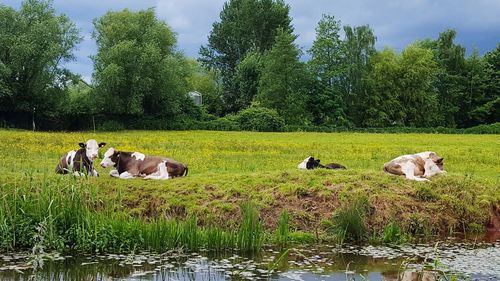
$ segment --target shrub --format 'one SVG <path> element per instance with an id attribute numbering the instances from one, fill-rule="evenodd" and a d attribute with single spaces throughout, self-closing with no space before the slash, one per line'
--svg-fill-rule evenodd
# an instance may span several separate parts
<path id="1" fill-rule="evenodd" d="M 99 130 L 102 131 L 115 131 L 124 130 L 125 128 L 123 124 L 122 123 L 115 120 L 109 120 L 107 121 L 106 121 L 99 126 Z"/>
<path id="2" fill-rule="evenodd" d="M 285 122 L 283 118 L 278 115 L 277 111 L 262 107 L 254 106 L 241 111 L 238 115 L 238 120 L 239 126 L 241 130 L 251 131 L 270 132 L 283 131 L 285 127 Z"/>
<path id="3" fill-rule="evenodd" d="M 500 134 L 500 122 L 498 122 L 493 124 L 487 125 L 480 125 L 473 127 L 465 129 L 466 133 L 475 134 Z"/>
<path id="4" fill-rule="evenodd" d="M 351 203 L 343 206 L 336 210 L 333 215 L 333 233 L 336 239 L 342 243 L 347 240 L 348 241 L 360 241 L 365 239 L 367 234 L 366 223 L 366 218 L 369 205 L 366 197 L 358 197 Z"/>

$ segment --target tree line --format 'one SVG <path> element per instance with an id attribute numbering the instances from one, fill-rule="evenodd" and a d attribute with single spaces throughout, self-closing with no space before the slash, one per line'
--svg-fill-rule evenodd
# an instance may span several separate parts
<path id="1" fill-rule="evenodd" d="M 219 22 L 214 22 L 206 45 L 200 47 L 198 60 L 188 58 L 178 50 L 176 34 L 165 22 L 158 19 L 153 8 L 135 12 L 129 10 L 111 11 L 94 20 L 93 38 L 97 44 L 97 52 L 93 57 L 94 69 L 90 85 L 64 67 L 64 63 L 74 59 L 73 52 L 82 39 L 75 24 L 66 16 L 57 14 L 49 0 L 25 0 L 19 10 L 0 5 L 0 121 L 3 126 L 26 127 L 35 116 L 45 129 L 90 129 L 92 119 L 100 128 L 177 129 L 188 123 L 207 124 L 211 122 L 240 122 L 240 129 L 260 129 L 247 124 L 270 122 L 264 126 L 275 131 L 284 126 L 360 127 L 438 127 L 462 128 L 500 122 L 500 46 L 482 56 L 474 49 L 468 57 L 464 47 L 455 42 L 456 32 L 450 29 L 440 33 L 437 39 L 417 40 L 399 52 L 389 47 L 379 50 L 375 49 L 376 38 L 374 30 L 368 25 L 354 26 L 344 25 L 332 15 L 323 15 L 316 28 L 316 37 L 310 49 L 304 51 L 295 43 L 296 37 L 289 13 L 290 7 L 281 0 L 227 0 L 222 9 Z M 203 107 L 196 106 L 186 93 L 196 90 L 203 94 Z"/>

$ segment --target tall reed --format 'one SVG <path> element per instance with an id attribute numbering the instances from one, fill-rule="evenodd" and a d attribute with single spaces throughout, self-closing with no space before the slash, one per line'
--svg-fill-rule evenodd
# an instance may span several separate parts
<path id="1" fill-rule="evenodd" d="M 24 180 L 2 185 L 0 191 L 0 250 L 12 250 L 33 248 L 36 236 L 39 245 L 42 240 L 46 250 L 69 250 L 81 252 L 125 252 L 137 250 L 163 251 L 168 249 L 179 248 L 194 250 L 204 247 L 213 251 L 221 251 L 237 248 L 244 252 L 258 251 L 262 245 L 263 231 L 255 204 L 245 203 L 241 205 L 242 220 L 239 229 L 234 231 L 221 229 L 215 226 L 207 227 L 199 227 L 197 218 L 193 216 L 184 221 L 158 217 L 150 220 L 143 218 L 136 218 L 116 211 L 110 206 L 103 205 L 97 187 L 85 178 L 79 179 L 68 177 L 34 179 L 29 174 Z M 44 225 L 43 239 L 40 239 L 36 226 Z"/>

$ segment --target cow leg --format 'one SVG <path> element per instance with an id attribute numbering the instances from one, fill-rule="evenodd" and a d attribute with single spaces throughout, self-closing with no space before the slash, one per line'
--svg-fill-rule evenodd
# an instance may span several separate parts
<path id="1" fill-rule="evenodd" d="M 132 174 L 126 171 L 126 172 L 121 173 L 119 176 L 121 179 L 132 179 L 135 177 Z"/>
<path id="2" fill-rule="evenodd" d="M 120 176 L 119 172 L 115 169 L 116 170 L 111 170 L 109 173 L 110 176 L 115 177 L 120 177 Z"/>
<path id="3" fill-rule="evenodd" d="M 98 177 L 99 176 L 98 172 L 94 169 L 92 168 L 91 172 L 89 173 L 91 176 L 95 176 Z"/>
<path id="4" fill-rule="evenodd" d="M 84 176 L 85 176 L 85 174 L 77 171 L 73 172 L 73 175 L 77 177 Z"/>
<path id="5" fill-rule="evenodd" d="M 405 176 L 407 178 L 405 179 L 420 181 L 427 181 L 427 179 L 418 177 L 415 176 L 415 165 L 411 163 L 406 163 L 405 165 L 401 165 L 401 170 Z"/>

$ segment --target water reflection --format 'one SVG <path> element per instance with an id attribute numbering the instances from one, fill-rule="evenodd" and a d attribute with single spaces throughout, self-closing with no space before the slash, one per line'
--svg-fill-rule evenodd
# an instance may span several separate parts
<path id="1" fill-rule="evenodd" d="M 61 256 L 57 254 L 47 256 L 42 270 L 33 271 L 30 266 L 30 258 L 25 255 L 0 255 L 0 279 L 5 280 L 307 280 L 346 280 L 346 271 L 352 271 L 356 280 L 397 280 L 400 273 L 409 268 L 419 268 L 425 260 L 431 261 L 437 259 L 451 270 L 460 270 L 472 277 L 500 278 L 500 242 L 485 244 L 441 244 L 437 251 L 433 245 L 410 245 L 394 247 L 378 246 L 348 246 L 340 248 L 326 245 L 306 248 L 292 248 L 282 252 L 271 249 L 266 249 L 256 256 L 241 256 L 235 253 L 215 255 L 206 252 L 196 253 L 185 253 L 172 251 L 161 254 L 142 253 L 138 254 L 120 255 L 109 254 L 105 255 L 80 257 Z"/>

